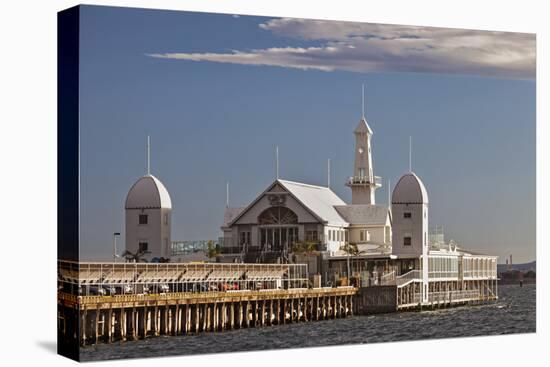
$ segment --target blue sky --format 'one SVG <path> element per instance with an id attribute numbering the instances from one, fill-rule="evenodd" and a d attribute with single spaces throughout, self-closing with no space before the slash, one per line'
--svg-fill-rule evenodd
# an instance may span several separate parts
<path id="1" fill-rule="evenodd" d="M 446 235 L 464 247 L 504 256 L 513 254 L 515 263 L 535 259 L 535 99 L 534 35 L 346 23 L 322 23 L 257 17 L 84 6 L 81 17 L 81 251 L 82 259 L 109 259 L 112 253 L 112 232 L 124 232 L 124 199 L 129 188 L 146 170 L 145 136 L 151 135 L 152 171 L 168 188 L 173 202 L 173 240 L 212 239 L 219 237 L 225 202 L 225 181 L 230 181 L 231 206 L 244 206 L 275 179 L 274 148 L 279 145 L 281 178 L 317 184 L 326 184 L 326 159 L 331 158 L 333 190 L 348 202 L 352 197 L 344 183 L 353 166 L 353 131 L 361 115 L 361 84 L 365 82 L 367 95 L 366 117 L 373 131 L 374 173 L 394 182 L 408 169 L 408 137 L 413 136 L 413 169 L 423 180 L 430 196 L 430 225 L 445 225 Z M 377 202 L 387 202 L 387 181 L 377 193 Z"/>

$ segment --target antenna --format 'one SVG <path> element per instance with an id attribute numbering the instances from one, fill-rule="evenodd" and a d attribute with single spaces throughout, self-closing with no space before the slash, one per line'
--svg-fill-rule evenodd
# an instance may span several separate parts
<path id="1" fill-rule="evenodd" d="M 331 180 L 330 163 L 330 157 L 327 161 L 327 187 L 330 188 Z"/>
<path id="2" fill-rule="evenodd" d="M 362 84 L 362 117 L 364 120 L 365 116 L 365 86 L 366 85 Z"/>
<path id="3" fill-rule="evenodd" d="M 148 134 L 147 139 L 147 174 L 150 175 L 150 137 Z"/>
<path id="4" fill-rule="evenodd" d="M 279 149 L 277 144 L 276 149 L 276 178 L 278 181 L 279 177 Z"/>
<path id="5" fill-rule="evenodd" d="M 412 136 L 409 136 L 409 172 L 412 172 Z"/>
<path id="6" fill-rule="evenodd" d="M 229 182 L 226 182 L 226 208 L 229 208 Z"/>

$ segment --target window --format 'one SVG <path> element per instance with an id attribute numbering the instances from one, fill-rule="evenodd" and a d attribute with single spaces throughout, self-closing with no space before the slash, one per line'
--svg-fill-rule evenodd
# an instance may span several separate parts
<path id="1" fill-rule="evenodd" d="M 166 214 L 164 214 L 164 225 L 168 225 L 168 215 Z"/>
<path id="2" fill-rule="evenodd" d="M 148 243 L 146 242 L 139 242 L 138 249 L 139 252 L 143 252 L 148 251 Z"/>
<path id="3" fill-rule="evenodd" d="M 411 246 L 412 244 L 412 238 L 407 236 L 408 237 L 404 237 L 404 246 Z"/>
<path id="4" fill-rule="evenodd" d="M 366 230 L 360 230 L 360 242 L 370 241 L 370 232 Z"/>
<path id="5" fill-rule="evenodd" d="M 317 242 L 318 240 L 318 234 L 316 230 L 309 230 L 305 232 L 306 241 L 309 242 Z"/>
<path id="6" fill-rule="evenodd" d="M 148 224 L 148 215 L 146 214 L 140 214 L 139 217 L 139 223 L 140 225 L 144 225 Z"/>
<path id="7" fill-rule="evenodd" d="M 412 216 L 411 212 L 404 212 L 403 217 L 406 218 L 411 218 Z"/>
<path id="8" fill-rule="evenodd" d="M 361 167 L 360 169 L 359 167 L 359 177 L 365 177 L 365 168 Z"/>
<path id="9" fill-rule="evenodd" d="M 250 232 L 240 232 L 240 245 L 246 245 L 250 244 Z"/>

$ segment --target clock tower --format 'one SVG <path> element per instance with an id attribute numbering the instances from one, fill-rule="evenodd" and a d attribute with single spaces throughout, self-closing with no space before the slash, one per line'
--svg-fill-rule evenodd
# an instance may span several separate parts
<path id="1" fill-rule="evenodd" d="M 360 121 L 354 132 L 355 136 L 355 159 L 353 176 L 349 177 L 346 184 L 352 191 L 352 204 L 375 204 L 375 190 L 381 186 L 381 178 L 373 175 L 373 168 L 371 148 L 371 138 L 373 134 L 372 130 L 369 126 L 364 116 L 363 116 Z"/>

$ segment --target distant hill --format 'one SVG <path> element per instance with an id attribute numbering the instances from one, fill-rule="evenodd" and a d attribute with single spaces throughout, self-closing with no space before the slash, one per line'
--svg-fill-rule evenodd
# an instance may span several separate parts
<path id="1" fill-rule="evenodd" d="M 506 271 L 510 269 L 519 271 L 523 272 L 530 271 L 528 270 L 536 271 L 536 261 L 532 261 L 532 262 L 520 264 L 514 264 L 509 267 L 508 265 L 504 264 L 497 264 L 497 273 L 501 273 Z"/>

